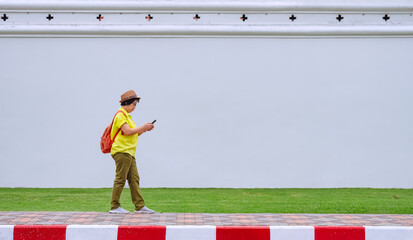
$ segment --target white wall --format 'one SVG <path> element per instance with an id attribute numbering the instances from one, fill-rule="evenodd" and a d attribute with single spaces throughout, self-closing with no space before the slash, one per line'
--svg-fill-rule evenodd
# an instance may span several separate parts
<path id="1" fill-rule="evenodd" d="M 178 0 L 174 1 L 18 1 L 0 0 L 0 52 L 0 187 L 111 187 L 114 176 L 114 163 L 110 156 L 101 154 L 99 145 L 101 134 L 119 107 L 118 99 L 123 92 L 134 88 L 143 99 L 132 116 L 138 125 L 157 119 L 155 131 L 142 135 L 138 145 L 137 157 L 142 187 L 350 187 L 413 188 L 413 110 L 413 69 L 411 65 L 413 58 L 413 4 L 409 0 L 385 1 L 352 0 L 276 1 L 231 1 L 207 2 Z M 144 18 L 150 12 L 154 18 L 150 22 Z M 100 22 L 96 17 L 99 13 L 105 17 Z M 194 14 L 200 14 L 201 20 L 193 19 Z M 242 14 L 246 14 L 248 21 L 241 21 Z M 298 18 L 294 21 L 289 20 L 292 13 Z M 48 14 L 54 15 L 52 20 L 45 19 Z M 341 21 L 336 20 L 339 14 L 345 18 Z"/>
<path id="2" fill-rule="evenodd" d="M 169 38 L 156 39 L 146 38 L 2 38 L 0 42 L 1 61 L 0 112 L 0 187 L 111 187 L 114 175 L 114 165 L 111 157 L 100 153 L 99 138 L 116 111 L 120 94 L 129 89 L 135 89 L 143 100 L 132 115 L 138 125 L 158 119 L 155 131 L 142 136 L 138 145 L 137 157 L 142 187 L 394 187 L 411 188 L 413 181 L 412 168 L 413 144 L 412 81 L 412 38 L 319 39 Z"/>

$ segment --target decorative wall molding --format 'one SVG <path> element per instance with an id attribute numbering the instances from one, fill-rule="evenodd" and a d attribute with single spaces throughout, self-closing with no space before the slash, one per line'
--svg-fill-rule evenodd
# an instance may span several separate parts
<path id="1" fill-rule="evenodd" d="M 56 26 L 26 26 L 5 26 L 0 29 L 0 36 L 12 36 L 16 37 L 26 35 L 32 37 L 36 35 L 59 36 L 103 36 L 117 36 L 115 37 L 128 36 L 186 36 L 260 36 L 264 37 L 277 36 L 293 36 L 322 37 L 333 36 L 352 37 L 356 36 L 360 37 L 375 36 L 388 36 L 386 37 L 396 36 L 400 37 L 404 36 L 413 37 L 413 27 L 407 26 L 386 27 L 376 26 L 361 27 L 359 26 L 345 26 L 341 27 L 327 26 L 318 27 L 310 26 L 300 26 L 296 27 L 284 26 L 251 26 L 247 27 L 237 26 L 174 26 L 170 25 L 150 26 L 123 26 L 119 25 L 95 26 L 70 26 L 66 25 Z"/>
<path id="2" fill-rule="evenodd" d="M 85 11 L 103 10 L 108 11 L 218 11 L 245 11 L 249 12 L 288 11 L 345 11 L 384 12 L 388 11 L 393 12 L 409 12 L 413 11 L 413 2 L 408 0 L 398 0 L 389 1 L 377 0 L 373 1 L 363 0 L 355 1 L 357 0 L 337 0 L 289 1 L 221 1 L 141 1 L 116 1 L 112 0 L 106 1 L 74 1 L 66 0 L 36 1 L 2 0 L 0 3 L 0 8 L 6 10 L 21 10 L 25 11 L 42 10 L 59 10 L 70 11 L 74 9 Z"/>
<path id="3" fill-rule="evenodd" d="M 318 37 L 361 37 L 372 36 L 395 37 L 413 37 L 413 1 L 398 1 L 391 3 L 380 1 L 373 3 L 369 1 L 314 1 L 310 4 L 300 1 L 292 3 L 286 1 L 260 2 L 223 1 L 219 2 L 161 2 L 127 1 L 14 1 L 0 1 L 0 37 L 54 36 L 58 37 L 73 36 L 98 36 L 107 37 L 114 34 L 118 37 L 173 36 L 223 36 Z"/>

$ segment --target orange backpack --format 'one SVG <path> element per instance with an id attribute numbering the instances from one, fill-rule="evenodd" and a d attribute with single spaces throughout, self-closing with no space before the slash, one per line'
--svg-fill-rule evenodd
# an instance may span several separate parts
<path id="1" fill-rule="evenodd" d="M 117 114 L 120 112 L 124 114 L 126 118 L 126 114 L 124 112 L 120 111 L 118 111 L 115 115 L 112 122 L 105 130 L 101 138 L 101 140 L 100 144 L 102 153 L 106 154 L 111 152 L 111 148 L 114 141 L 116 137 L 121 130 L 122 129 L 119 129 L 112 140 L 110 136 L 111 136 L 111 132 L 113 123 Z"/>

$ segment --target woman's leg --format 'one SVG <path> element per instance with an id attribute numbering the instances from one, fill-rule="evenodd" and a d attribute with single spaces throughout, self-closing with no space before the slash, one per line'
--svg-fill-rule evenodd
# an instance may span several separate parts
<path id="1" fill-rule="evenodd" d="M 112 156 L 115 161 L 116 167 L 116 176 L 114 182 L 112 194 L 111 206 L 111 210 L 120 207 L 120 197 L 126 181 L 129 172 L 132 164 L 133 158 L 130 154 L 124 153 L 117 153 Z"/>
<path id="2" fill-rule="evenodd" d="M 144 207 L 145 203 L 141 193 L 140 185 L 139 184 L 140 178 L 138 173 L 136 161 L 135 157 L 132 157 L 132 161 L 130 169 L 127 177 L 130 188 L 131 195 L 132 201 L 133 202 L 135 206 L 135 210 L 137 211 Z"/>

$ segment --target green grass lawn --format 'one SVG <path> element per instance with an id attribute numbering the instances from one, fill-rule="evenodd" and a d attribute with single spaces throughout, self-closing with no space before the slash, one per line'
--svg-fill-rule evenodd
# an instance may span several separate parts
<path id="1" fill-rule="evenodd" d="M 221 213 L 300 213 L 377 214 L 413 214 L 413 189 L 380 189 L 358 188 L 320 189 L 230 189 L 178 188 L 144 188 L 142 192 L 147 206 L 159 212 Z M 111 188 L 89 189 L 59 189 L 15 188 L 0 188 L 0 211 L 85 211 L 106 212 L 110 209 Z M 123 207 L 130 211 L 135 210 L 131 202 L 129 189 L 124 189 L 121 200 Z"/>

